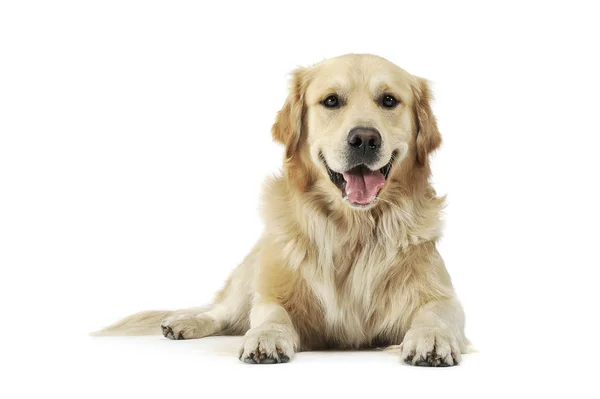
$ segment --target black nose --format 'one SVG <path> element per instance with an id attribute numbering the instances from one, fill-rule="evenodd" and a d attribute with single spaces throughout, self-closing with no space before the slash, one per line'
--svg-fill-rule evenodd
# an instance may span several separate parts
<path id="1" fill-rule="evenodd" d="M 375 161 L 378 156 L 382 141 L 380 133 L 375 128 L 361 127 L 354 127 L 349 133 L 347 140 L 351 157 L 356 161 L 367 162 Z"/>

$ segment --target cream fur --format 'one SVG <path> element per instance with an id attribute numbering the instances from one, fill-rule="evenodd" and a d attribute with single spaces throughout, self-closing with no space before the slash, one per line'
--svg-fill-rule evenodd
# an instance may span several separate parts
<path id="1" fill-rule="evenodd" d="M 246 334 L 239 358 L 250 363 L 272 363 L 289 361 L 297 351 L 336 348 L 357 348 L 399 345 L 401 359 L 410 364 L 433 366 L 457 365 L 468 344 L 464 334 L 464 315 L 436 246 L 441 230 L 440 215 L 444 199 L 437 196 L 428 181 L 430 173 L 427 158 L 442 142 L 429 103 L 430 95 L 427 83 L 379 57 L 368 55 L 347 55 L 294 71 L 290 93 L 273 127 L 273 137 L 286 146 L 286 155 L 282 175 L 268 180 L 264 186 L 263 204 L 264 234 L 242 264 L 234 271 L 208 311 L 187 310 L 165 313 L 140 313 L 105 329 L 102 334 L 116 334 L 144 330 L 153 323 L 158 333 L 159 318 L 164 336 L 175 339 L 188 339 L 221 334 Z M 365 209 L 356 209 L 341 197 L 340 192 L 328 178 L 322 156 L 332 169 L 341 172 L 344 140 L 352 126 L 365 125 L 376 127 L 383 136 L 383 167 L 396 150 L 397 155 L 386 184 L 373 204 Z M 382 110 L 372 99 L 382 92 L 391 92 L 402 101 L 395 110 Z M 344 97 L 348 105 L 333 113 L 319 104 L 332 90 Z"/>

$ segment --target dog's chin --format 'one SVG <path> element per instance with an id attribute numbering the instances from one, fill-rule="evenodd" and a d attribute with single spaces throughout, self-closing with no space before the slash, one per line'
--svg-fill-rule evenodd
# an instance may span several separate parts
<path id="1" fill-rule="evenodd" d="M 373 170 L 364 164 L 357 165 L 341 173 L 335 171 L 329 167 L 325 158 L 320 156 L 331 182 L 337 187 L 343 201 L 345 203 L 353 209 L 362 210 L 367 210 L 373 208 L 378 201 L 379 196 L 385 185 L 392 169 L 395 158 L 397 153 L 395 151 L 390 158 L 389 162 L 381 168 Z"/>
<path id="2" fill-rule="evenodd" d="M 366 211 L 376 206 L 377 203 L 379 198 L 379 192 L 376 197 L 373 200 L 373 201 L 367 204 L 361 204 L 355 203 L 351 201 L 346 197 L 343 198 L 344 203 L 345 203 L 351 208 L 358 210 Z"/>

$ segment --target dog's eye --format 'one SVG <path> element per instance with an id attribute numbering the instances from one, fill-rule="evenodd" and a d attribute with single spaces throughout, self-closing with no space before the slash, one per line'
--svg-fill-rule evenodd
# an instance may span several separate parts
<path id="1" fill-rule="evenodd" d="M 393 108 L 398 104 L 398 100 L 391 95 L 387 94 L 382 97 L 381 102 L 382 106 L 386 108 Z"/>
<path id="2" fill-rule="evenodd" d="M 322 101 L 322 105 L 328 108 L 335 108 L 339 106 L 340 105 L 340 101 L 337 95 L 330 95 Z"/>

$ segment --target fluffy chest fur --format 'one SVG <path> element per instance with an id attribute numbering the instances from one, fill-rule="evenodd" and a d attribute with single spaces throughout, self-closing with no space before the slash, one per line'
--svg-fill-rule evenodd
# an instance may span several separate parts
<path id="1" fill-rule="evenodd" d="M 434 243 L 439 233 L 439 212 L 442 200 L 433 196 L 426 202 L 415 204 L 406 199 L 401 205 L 381 203 L 378 213 L 366 212 L 344 214 L 330 206 L 315 206 L 315 201 L 322 201 L 318 194 L 298 200 L 290 197 L 275 180 L 268 188 L 266 220 L 268 240 L 278 261 L 273 267 L 279 269 L 278 274 L 286 274 L 285 290 L 276 291 L 275 296 L 284 302 L 289 313 L 298 316 L 294 322 L 301 335 L 306 330 L 306 336 L 319 337 L 325 346 L 331 345 L 353 348 L 371 345 L 381 342 L 386 344 L 398 342 L 408 327 L 414 311 L 429 297 L 445 295 L 445 288 L 435 284 L 421 284 L 440 272 L 424 266 L 433 257 L 438 257 Z M 422 286 L 431 286 L 434 290 L 420 291 Z"/>

